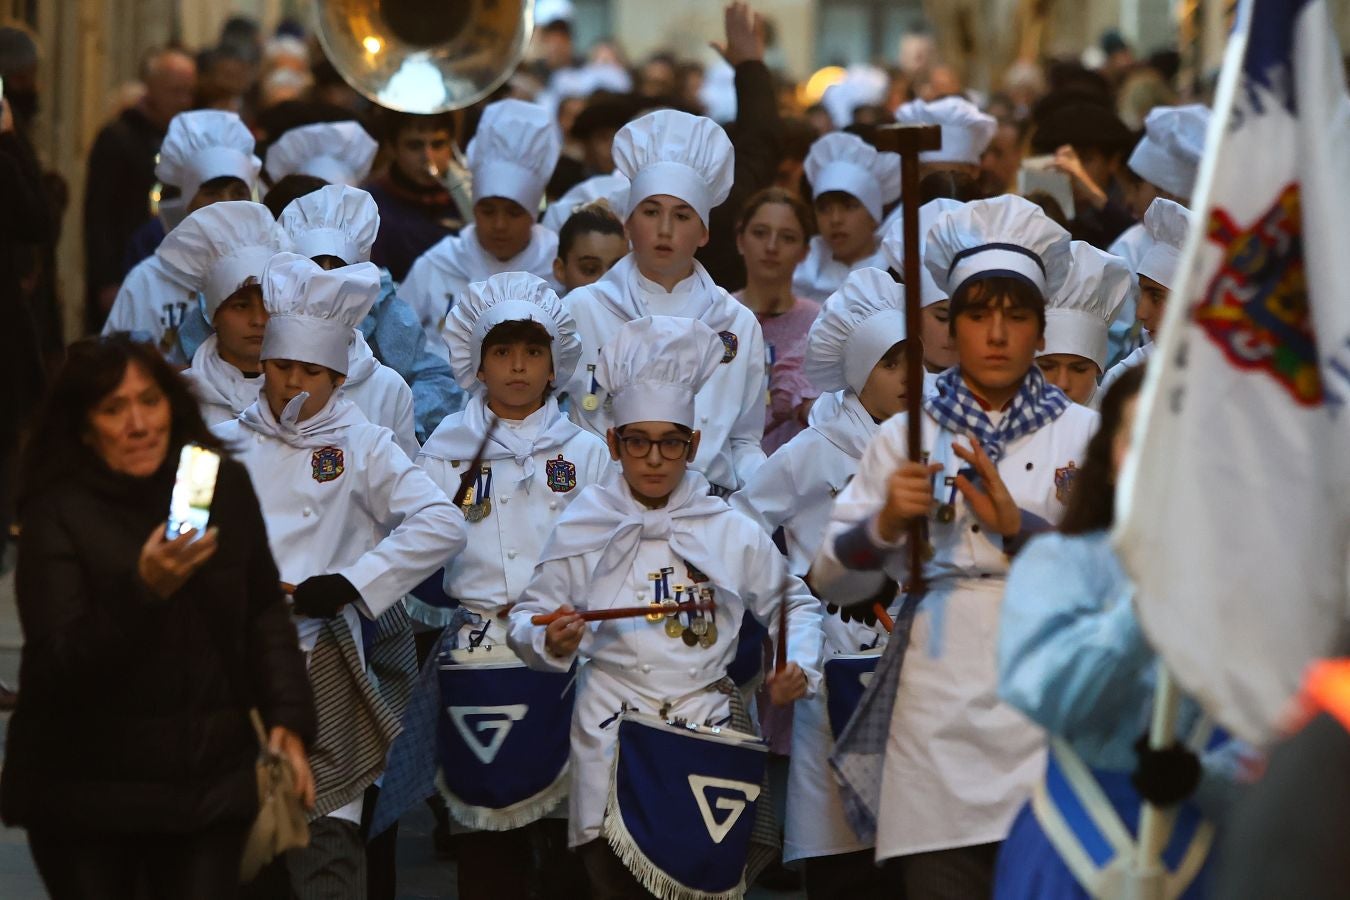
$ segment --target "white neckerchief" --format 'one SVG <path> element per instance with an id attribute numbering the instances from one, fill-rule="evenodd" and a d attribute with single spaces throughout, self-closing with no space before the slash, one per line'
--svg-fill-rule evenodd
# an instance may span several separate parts
<path id="1" fill-rule="evenodd" d="M 882 256 L 879 242 L 873 253 L 862 258 L 850 265 L 841 262 L 834 258 L 828 244 L 822 236 L 816 235 L 810 239 L 808 256 L 798 265 L 793 278 L 794 292 L 820 302 L 839 289 L 850 272 L 865 267 L 874 267 L 884 270 L 888 268 Z"/>
<path id="2" fill-rule="evenodd" d="M 298 449 L 317 449 L 331 445 L 338 439 L 340 432 L 351 426 L 368 422 L 356 406 L 343 398 L 340 391 L 334 393 L 328 404 L 312 417 L 300 422 L 296 421 L 302 405 L 309 395 L 303 392 L 287 404 L 279 420 L 273 415 L 266 398 L 260 395 L 255 402 L 244 410 L 240 417 L 245 426 L 260 434 L 272 437 Z"/>
<path id="3" fill-rule="evenodd" d="M 582 430 L 559 411 L 556 399 L 550 397 L 541 408 L 516 425 L 500 419 L 483 451 L 483 460 L 513 459 L 522 470 L 520 485 L 528 493 L 536 472 L 535 459 L 537 455 L 560 448 Z M 422 455 L 441 460 L 471 462 L 487 429 L 488 411 L 484 393 L 481 389 L 474 392 L 466 404 L 456 427 L 436 430 L 422 449 Z"/>
<path id="4" fill-rule="evenodd" d="M 192 383 L 200 399 L 206 403 L 226 406 L 237 416 L 251 404 L 259 399 L 262 377 L 247 378 L 238 368 L 227 362 L 218 353 L 218 335 L 212 334 L 198 348 L 193 356 L 190 367 L 184 374 Z"/>
<path id="5" fill-rule="evenodd" d="M 630 253 L 622 259 L 591 287 L 594 296 L 619 319 L 629 321 L 655 314 L 668 314 L 700 319 L 716 332 L 730 330 L 738 312 L 743 307 L 715 283 L 705 268 L 695 260 L 692 274 L 677 284 L 674 291 L 667 292 L 664 288 L 642 275 L 637 267 L 635 254 Z"/>
<path id="6" fill-rule="evenodd" d="M 842 398 L 832 408 L 833 414 L 825 416 L 822 421 L 813 419 L 811 427 L 820 433 L 832 444 L 853 459 L 860 459 L 869 442 L 880 427 L 868 413 L 855 393 L 849 390 L 842 393 Z"/>
<path id="7" fill-rule="evenodd" d="M 552 231 L 536 224 L 532 228 L 530 241 L 520 253 L 503 262 L 486 251 L 477 239 L 475 225 L 466 226 L 456 238 L 442 243 L 443 252 L 428 254 L 430 258 L 446 277 L 461 280 L 466 284 L 482 281 L 501 272 L 527 272 L 548 280 L 552 279 L 552 265 L 557 253 L 557 237 Z"/>
<path id="8" fill-rule="evenodd" d="M 728 589 L 739 580 L 732 577 L 736 561 L 706 531 L 709 518 L 732 513 L 725 501 L 708 495 L 709 484 L 701 474 L 690 470 L 661 509 L 648 509 L 633 496 L 620 470 L 613 466 L 599 483 L 590 485 L 574 499 L 542 549 L 540 562 L 577 557 L 599 550 L 600 556 L 587 584 L 590 594 L 600 607 L 620 594 L 629 576 L 643 539 L 667 541 L 674 556 L 708 575 L 714 584 Z"/>
<path id="9" fill-rule="evenodd" d="M 381 364 L 375 357 L 365 337 L 359 329 L 353 329 L 354 339 L 348 350 L 348 370 L 343 389 L 350 389 L 365 382 L 381 368 Z"/>

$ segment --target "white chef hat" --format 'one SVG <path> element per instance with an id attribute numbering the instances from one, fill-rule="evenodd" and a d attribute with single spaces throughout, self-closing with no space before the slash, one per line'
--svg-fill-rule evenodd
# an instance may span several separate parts
<path id="1" fill-rule="evenodd" d="M 841 191 L 859 199 L 878 224 L 883 220 L 883 207 L 899 198 L 901 190 L 900 155 L 889 152 L 880 152 L 856 135 L 842 132 L 834 132 L 823 136 L 813 142 L 804 162 L 805 174 L 816 197 L 830 191 Z"/>
<path id="2" fill-rule="evenodd" d="M 484 281 L 471 283 L 464 295 L 457 297 L 445 320 L 443 335 L 450 349 L 450 358 L 455 377 L 462 389 L 471 390 L 482 385 L 476 377 L 481 364 L 482 342 L 494 326 L 510 321 L 532 321 L 544 326 L 552 340 L 551 349 L 555 384 L 565 384 L 577 365 L 581 351 L 575 320 L 557 295 L 542 278 L 526 272 L 507 272 L 494 275 Z"/>
<path id="3" fill-rule="evenodd" d="M 532 216 L 536 215 L 547 184 L 557 164 L 561 151 L 561 137 L 549 112 L 540 105 L 514 99 L 504 99 L 486 107 L 466 152 L 473 180 L 473 194 L 475 201 L 490 197 L 502 197 L 516 202 Z"/>
<path id="4" fill-rule="evenodd" d="M 907 125 L 937 125 L 941 127 L 941 149 L 920 152 L 920 162 L 944 162 L 977 165 L 997 130 L 996 118 L 980 111 L 976 105 L 962 97 L 949 96 L 930 102 L 916 99 L 900 106 L 896 112 L 897 122 Z"/>
<path id="5" fill-rule="evenodd" d="M 534 18 L 535 24 L 542 27 L 556 22 L 565 22 L 570 24 L 575 15 L 573 3 L 569 0 L 535 0 L 534 9 Z"/>
<path id="6" fill-rule="evenodd" d="M 166 236 L 157 251 L 163 264 L 188 286 L 200 292 L 204 300 L 204 315 L 211 321 L 219 307 L 227 298 L 250 280 L 260 284 L 266 264 L 276 253 L 290 249 L 290 240 L 266 207 L 253 201 L 222 201 L 196 210 Z"/>
<path id="7" fill-rule="evenodd" d="M 377 206 L 372 196 L 364 190 L 343 184 L 331 184 L 293 200 L 283 211 L 279 221 L 293 243 L 296 252 L 311 258 L 326 255 L 336 256 L 348 265 L 369 260 L 380 222 Z"/>
<path id="8" fill-rule="evenodd" d="M 348 371 L 349 349 L 354 340 L 355 329 L 369 312 L 380 292 L 380 274 L 377 265 L 367 262 L 327 271 L 306 257 L 291 253 L 279 253 L 268 262 L 262 281 L 264 304 L 269 314 L 260 359 L 285 359 L 325 366 L 344 375 Z"/>
<path id="9" fill-rule="evenodd" d="M 690 205 L 706 226 L 710 211 L 728 197 L 734 177 L 734 149 L 724 130 L 710 119 L 674 110 L 665 109 L 655 111 L 625 125 L 615 136 L 612 151 L 617 171 L 631 180 L 627 208 L 622 212 L 625 220 L 637 205 L 649 197 L 662 194 L 676 197 Z"/>
<path id="10" fill-rule="evenodd" d="M 1037 355 L 1070 354 L 1090 359 L 1105 373 L 1108 356 L 1108 327 L 1121 305 L 1137 287 L 1137 282 L 1126 261 L 1082 241 L 1073 241 L 1071 245 L 1072 264 L 1068 281 L 1046 304 L 1045 346 Z"/>
<path id="11" fill-rule="evenodd" d="M 596 382 L 613 398 L 613 420 L 617 428 L 638 421 L 671 422 L 691 429 L 695 427 L 695 396 L 722 362 L 726 348 L 721 338 L 701 321 L 682 317 L 649 316 L 627 322 L 601 349 L 595 374 Z"/>
<path id="12" fill-rule="evenodd" d="M 1175 196 L 1188 199 L 1192 195 L 1200 160 L 1203 154 L 1210 115 L 1210 109 L 1203 105 L 1194 105 L 1156 107 L 1148 113 L 1145 123 L 1145 136 L 1136 146 L 1128 161 L 1128 166 L 1141 178 Z"/>
<path id="13" fill-rule="evenodd" d="M 803 369 L 807 377 L 822 393 L 851 388 L 856 394 L 861 391 L 874 367 L 894 344 L 906 339 L 903 288 L 886 272 L 870 266 L 850 271 L 839 289 L 827 298 L 809 332 Z"/>
<path id="14" fill-rule="evenodd" d="M 828 86 L 821 97 L 821 104 L 826 110 L 836 128 L 842 129 L 850 125 L 858 107 L 884 103 L 891 79 L 884 70 L 869 64 L 854 64 L 849 66 L 840 80 Z"/>
<path id="15" fill-rule="evenodd" d="M 948 299 L 948 294 L 939 286 L 933 275 L 923 263 L 927 235 L 936 221 L 942 216 L 962 206 L 962 202 L 947 198 L 936 198 L 922 205 L 919 210 L 920 286 L 922 306 L 926 307 Z M 897 213 L 893 218 L 882 237 L 881 248 L 889 267 L 903 278 L 904 268 L 903 213 Z"/>
<path id="16" fill-rule="evenodd" d="M 557 233 L 579 206 L 601 199 L 605 200 L 617 217 L 623 215 L 627 202 L 630 182 L 622 174 L 613 173 L 593 176 L 577 184 L 548 206 L 542 218 L 542 225 Z"/>
<path id="17" fill-rule="evenodd" d="M 266 157 L 266 171 L 274 183 L 291 174 L 310 175 L 334 184 L 357 185 L 368 175 L 379 145 L 358 122 L 342 121 L 307 125 L 287 130 L 268 150 Z"/>
<path id="18" fill-rule="evenodd" d="M 252 134 L 236 113 L 219 110 L 194 110 L 178 114 L 172 120 L 161 144 L 155 174 L 161 183 L 178 187 L 186 201 L 190 201 L 204 183 L 220 177 L 231 176 L 243 181 L 252 189 L 255 185 L 262 164 L 254 154 L 255 141 Z"/>
<path id="19" fill-rule="evenodd" d="M 953 298 L 966 283 L 985 278 L 1003 276 L 1019 278 L 1036 288 L 1045 297 L 1053 296 L 1066 281 L 1071 263 L 1069 234 L 1046 215 L 1039 206 L 1019 196 L 1004 195 L 970 202 L 936 219 L 928 234 L 924 262 L 939 287 Z"/>
<path id="20" fill-rule="evenodd" d="M 1139 262 L 1136 270 L 1139 275 L 1152 279 L 1170 290 L 1174 285 L 1183 245 L 1190 227 L 1190 212 L 1178 203 L 1162 198 L 1156 198 L 1150 205 L 1145 214 L 1143 224 L 1151 242 Z"/>

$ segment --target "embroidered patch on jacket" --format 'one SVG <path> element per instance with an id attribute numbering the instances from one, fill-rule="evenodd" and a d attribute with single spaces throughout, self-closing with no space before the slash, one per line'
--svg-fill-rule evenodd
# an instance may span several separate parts
<path id="1" fill-rule="evenodd" d="M 323 483 L 335 480 L 344 473 L 344 460 L 343 451 L 336 447 L 326 447 L 314 451 L 312 457 L 312 477 L 316 482 Z"/>
<path id="2" fill-rule="evenodd" d="M 738 338 L 735 333 L 728 331 L 721 331 L 719 336 L 723 343 L 724 347 L 724 354 L 721 362 L 724 364 L 730 363 L 736 357 L 738 350 Z"/>
<path id="3" fill-rule="evenodd" d="M 576 466 L 559 454 L 557 458 L 546 461 L 546 473 L 548 486 L 553 492 L 560 493 L 571 492 L 577 485 Z"/>
<path id="4" fill-rule="evenodd" d="M 1063 505 L 1068 503 L 1072 488 L 1079 472 L 1074 461 L 1070 461 L 1067 466 L 1055 469 L 1054 480 L 1057 498 Z"/>

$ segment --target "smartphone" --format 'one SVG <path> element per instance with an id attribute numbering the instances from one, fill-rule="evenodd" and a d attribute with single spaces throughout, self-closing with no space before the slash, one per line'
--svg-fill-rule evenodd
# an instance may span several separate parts
<path id="1" fill-rule="evenodd" d="M 205 532 L 209 519 L 220 463 L 220 455 L 214 451 L 195 444 L 187 444 L 182 448 L 171 498 L 169 513 L 166 529 L 166 539 L 173 540 L 191 529 L 196 529 L 195 541 Z"/>

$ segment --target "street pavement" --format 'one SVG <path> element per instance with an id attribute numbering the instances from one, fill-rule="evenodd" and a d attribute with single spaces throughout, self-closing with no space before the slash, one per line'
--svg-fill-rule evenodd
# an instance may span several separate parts
<path id="1" fill-rule="evenodd" d="M 398 883 L 398 900 L 455 900 L 455 863 L 435 859 L 431 838 L 433 820 L 425 805 L 419 804 L 400 821 L 398 849 L 399 870 Z M 24 830 L 0 827 L 0 897 L 4 900 L 44 900 L 46 896 L 28 853 Z M 13 574 L 13 548 L 11 544 L 6 572 L 0 578 L 0 680 L 11 685 L 16 685 L 22 639 L 15 602 Z M 749 900 L 798 900 L 805 896 L 800 892 L 778 892 L 755 888 L 748 893 Z M 2 764 L 9 714 L 0 712 L 0 766 Z"/>

